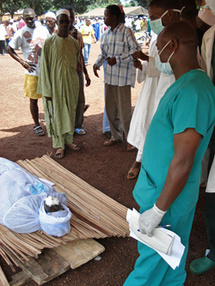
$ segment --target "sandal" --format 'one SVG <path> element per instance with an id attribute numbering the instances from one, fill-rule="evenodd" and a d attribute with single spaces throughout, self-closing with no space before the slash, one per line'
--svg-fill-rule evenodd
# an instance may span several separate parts
<path id="1" fill-rule="evenodd" d="M 44 136 L 45 134 L 45 133 L 40 125 L 34 127 L 34 132 L 35 130 L 36 135 L 40 136 Z"/>
<path id="2" fill-rule="evenodd" d="M 80 149 L 80 147 L 74 143 L 70 144 L 66 144 L 66 146 L 70 149 L 74 151 L 79 151 Z"/>
<path id="3" fill-rule="evenodd" d="M 115 145 L 119 143 L 122 143 L 122 140 L 120 139 L 116 139 L 112 138 L 108 140 L 103 143 L 104 146 L 111 146 Z"/>
<path id="4" fill-rule="evenodd" d="M 138 174 L 139 174 L 140 168 L 136 167 L 131 167 L 127 175 L 127 179 L 129 180 L 137 178 Z"/>
<path id="5" fill-rule="evenodd" d="M 81 135 L 85 135 L 86 133 L 84 129 L 80 128 L 76 128 L 74 131 L 76 134 Z"/>
<path id="6" fill-rule="evenodd" d="M 62 159 L 64 156 L 64 150 L 62 148 L 58 148 L 55 154 L 55 157 L 59 159 Z"/>
<path id="7" fill-rule="evenodd" d="M 127 150 L 129 152 L 133 151 L 137 148 L 135 147 L 129 143 L 127 143 L 126 151 Z"/>

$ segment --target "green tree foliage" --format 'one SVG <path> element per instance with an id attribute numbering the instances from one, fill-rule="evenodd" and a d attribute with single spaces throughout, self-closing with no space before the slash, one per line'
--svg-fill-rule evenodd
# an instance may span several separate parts
<path id="1" fill-rule="evenodd" d="M 135 0 L 135 1 L 137 4 L 136 5 L 141 6 L 147 9 L 148 5 L 148 3 L 151 1 L 147 0 Z M 135 5 L 131 5 L 134 6 L 135 6 Z"/>
<path id="2" fill-rule="evenodd" d="M 52 0 L 23 0 L 24 4 L 25 5 L 21 8 L 25 8 L 29 7 L 33 9 L 34 9 L 34 10 L 36 14 L 37 15 L 41 15 L 48 11 L 52 5 Z"/>
<path id="3" fill-rule="evenodd" d="M 13 17 L 14 12 L 15 12 L 21 8 L 19 7 L 23 7 L 23 1 L 21 0 L 5 0 L 7 1 L 0 0 L 0 14 L 2 15 L 7 12 L 9 12 Z"/>
<path id="4" fill-rule="evenodd" d="M 50 10 L 55 12 L 59 9 L 67 5 L 71 6 L 75 9 L 76 13 L 81 14 L 89 11 L 95 8 L 101 7 L 102 8 L 112 4 L 120 4 L 120 0 L 94 0 L 96 1 L 88 0 L 0 0 L 0 16 L 7 12 L 8 12 L 13 16 L 14 12 L 24 9 L 28 7 L 33 8 L 37 15 L 41 15 Z M 146 8 L 147 6 L 147 0 L 132 0 L 124 6 L 136 6 L 140 5 Z"/>
<path id="5" fill-rule="evenodd" d="M 91 2 L 91 3 L 88 7 L 87 11 L 94 10 L 92 9 L 99 8 L 104 8 L 110 5 L 116 4 L 120 4 L 120 0 L 96 0 L 95 2 Z"/>
<path id="6" fill-rule="evenodd" d="M 52 0 L 52 5 L 53 11 L 55 11 L 68 5 L 73 7 L 74 8 L 76 13 L 81 14 L 87 11 L 87 7 L 89 6 L 92 1 L 90 0 Z"/>
<path id="7" fill-rule="evenodd" d="M 24 9 L 28 7 L 33 8 L 35 11 L 37 15 L 41 15 L 50 10 L 55 12 L 59 9 L 65 7 L 63 6 L 69 5 L 73 7 L 77 13 L 83 13 L 87 11 L 87 7 L 91 4 L 91 0 L 0 0 L 0 14 L 4 14 L 4 13 L 8 12 L 12 15 L 13 15 L 15 11 Z"/>

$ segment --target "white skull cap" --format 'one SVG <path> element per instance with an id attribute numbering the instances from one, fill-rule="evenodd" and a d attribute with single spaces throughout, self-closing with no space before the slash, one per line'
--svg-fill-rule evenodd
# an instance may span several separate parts
<path id="1" fill-rule="evenodd" d="M 206 4 L 207 7 L 211 10 L 214 15 L 215 13 L 215 1 L 213 0 L 205 0 Z"/>
<path id="2" fill-rule="evenodd" d="M 211 26 L 215 25 L 215 16 L 212 12 L 212 11 L 206 8 L 204 8 L 200 10 L 198 14 L 198 17 L 204 22 L 210 26 Z"/>
<path id="3" fill-rule="evenodd" d="M 46 11 L 45 18 L 49 17 L 47 18 L 54 18 L 52 19 L 56 20 L 56 16 L 54 12 L 48 11 L 47 13 Z"/>
<path id="4" fill-rule="evenodd" d="M 69 19 L 70 17 L 70 12 L 66 9 L 61 9 L 56 12 L 56 17 L 57 17 L 62 14 L 64 14 L 68 16 Z"/>

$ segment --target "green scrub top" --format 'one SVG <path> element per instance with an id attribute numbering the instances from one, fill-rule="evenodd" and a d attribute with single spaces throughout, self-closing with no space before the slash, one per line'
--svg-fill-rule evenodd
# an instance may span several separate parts
<path id="1" fill-rule="evenodd" d="M 213 46 L 212 55 L 211 64 L 213 72 L 213 83 L 215 86 L 215 42 L 214 40 Z"/>
<path id="2" fill-rule="evenodd" d="M 215 88 L 206 73 L 201 70 L 191 70 L 179 78 L 167 91 L 161 100 L 152 121 L 147 134 L 143 152 L 141 170 L 136 184 L 133 193 L 135 199 L 143 211 L 144 210 L 151 208 L 158 198 L 163 188 L 170 163 L 174 155 L 174 135 L 182 132 L 189 128 L 193 128 L 203 136 L 197 151 L 191 173 L 185 186 L 181 193 L 173 203 L 169 209 L 171 216 L 176 216 L 188 213 L 195 205 L 198 199 L 198 194 L 201 172 L 201 162 L 209 142 L 213 130 L 215 119 Z"/>
<path id="3" fill-rule="evenodd" d="M 212 54 L 211 64 L 213 72 L 213 83 L 215 86 L 215 42 L 214 40 Z M 209 148 L 213 150 L 214 154 L 215 152 L 215 130 L 214 128 L 212 135 L 209 145 Z"/>

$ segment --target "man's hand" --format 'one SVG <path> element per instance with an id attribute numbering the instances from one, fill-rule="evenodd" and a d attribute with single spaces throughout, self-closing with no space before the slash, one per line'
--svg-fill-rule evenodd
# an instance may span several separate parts
<path id="1" fill-rule="evenodd" d="M 144 212 L 140 215 L 139 222 L 139 228 L 141 233 L 146 234 L 150 237 L 152 236 L 152 233 L 155 228 L 159 225 L 163 217 L 166 212 L 161 210 L 154 204 L 153 208 L 150 209 Z"/>
<path id="2" fill-rule="evenodd" d="M 31 72 L 30 73 L 36 70 L 36 65 L 33 63 L 25 61 L 23 61 L 22 64 L 23 67 L 29 71 L 27 72 Z"/>
<path id="3" fill-rule="evenodd" d="M 94 64 L 93 67 L 93 69 L 95 76 L 99 78 L 99 76 L 97 72 L 97 70 L 100 70 L 100 67 L 96 64 Z"/>
<path id="4" fill-rule="evenodd" d="M 90 86 L 91 82 L 91 80 L 88 74 L 86 76 L 85 74 L 86 84 L 85 86 L 87 87 Z"/>
<path id="5" fill-rule="evenodd" d="M 131 55 L 135 58 L 138 58 L 145 61 L 149 61 L 148 60 L 149 57 L 140 50 L 139 50 L 135 52 Z"/>
<path id="6" fill-rule="evenodd" d="M 141 62 L 137 59 L 133 59 L 133 63 L 134 67 L 139 69 L 142 70 L 142 66 Z"/>
<path id="7" fill-rule="evenodd" d="M 77 41 L 78 37 L 78 30 L 75 28 L 74 27 L 72 34 L 71 33 L 72 37 L 74 37 Z"/>
<path id="8" fill-rule="evenodd" d="M 114 57 L 110 58 L 109 59 L 108 57 L 107 62 L 110 66 L 112 66 L 116 64 L 116 58 Z"/>

